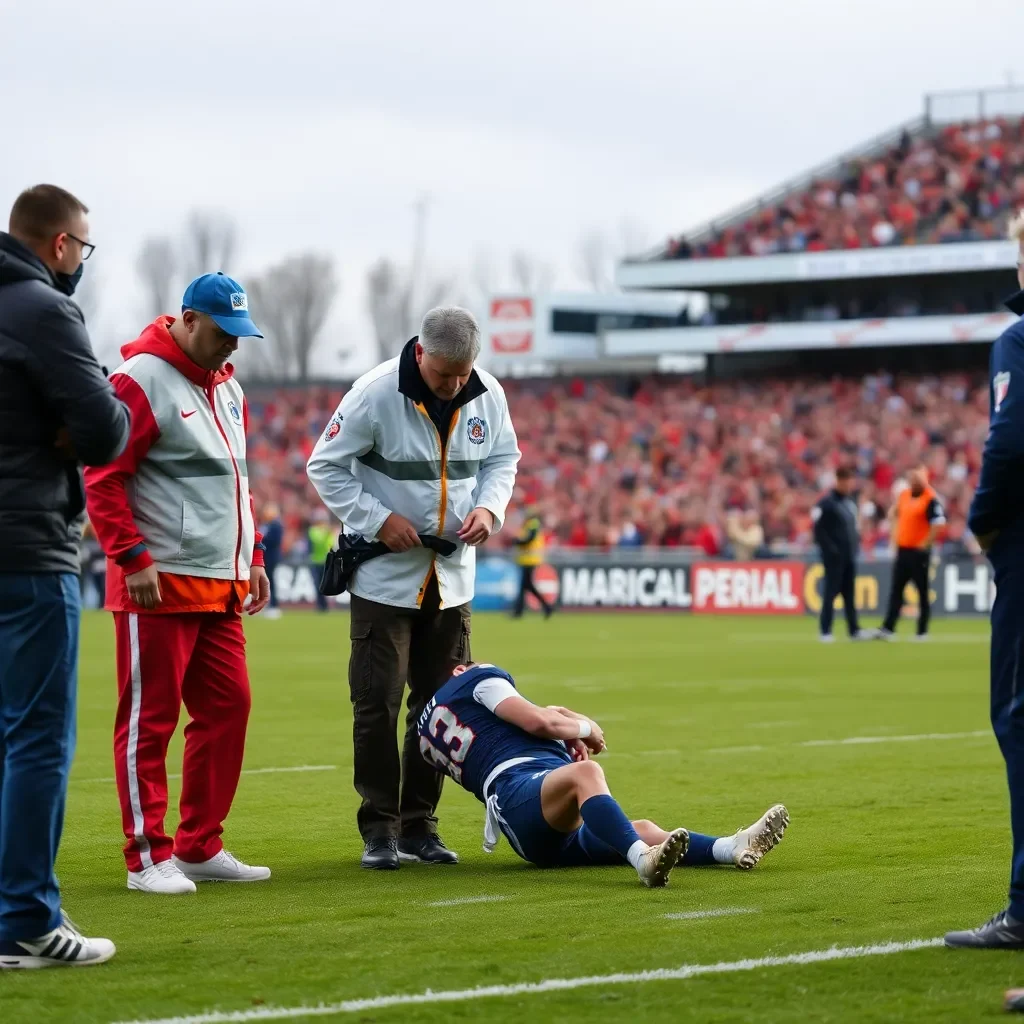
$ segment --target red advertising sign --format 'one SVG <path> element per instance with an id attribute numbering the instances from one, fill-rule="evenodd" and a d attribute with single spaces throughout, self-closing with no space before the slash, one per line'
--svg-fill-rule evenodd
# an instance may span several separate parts
<path id="1" fill-rule="evenodd" d="M 799 562 L 763 561 L 759 562 L 735 562 L 695 563 L 692 567 L 692 612 L 700 614 L 741 613 L 801 614 L 804 610 L 803 582 L 805 565 Z"/>
<path id="2" fill-rule="evenodd" d="M 533 331 L 516 330 L 512 331 L 491 332 L 491 339 L 492 351 L 505 354 L 512 353 L 525 353 L 531 351 L 533 340 Z"/>
<path id="3" fill-rule="evenodd" d="M 506 298 L 493 298 L 490 303 L 490 319 L 495 320 L 528 320 L 533 319 L 533 302 L 531 297 L 508 297 Z"/>

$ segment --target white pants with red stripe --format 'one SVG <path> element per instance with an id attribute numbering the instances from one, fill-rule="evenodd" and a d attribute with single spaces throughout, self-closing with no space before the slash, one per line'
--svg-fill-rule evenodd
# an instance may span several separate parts
<path id="1" fill-rule="evenodd" d="M 187 862 L 204 862 L 222 849 L 221 834 L 239 782 L 251 699 L 246 665 L 244 633 L 238 613 L 141 614 L 114 612 L 119 697 L 114 736 L 115 772 L 126 840 L 125 853 L 128 870 L 138 872 L 173 855 Z M 163 831 L 167 802 L 167 749 L 178 722 L 183 702 L 190 719 L 186 726 L 179 827 L 173 841 Z"/>

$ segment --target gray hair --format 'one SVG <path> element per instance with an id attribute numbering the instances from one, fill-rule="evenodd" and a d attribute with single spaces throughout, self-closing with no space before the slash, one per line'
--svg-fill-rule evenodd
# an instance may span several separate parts
<path id="1" fill-rule="evenodd" d="M 463 364 L 475 362 L 481 351 L 480 329 L 476 319 L 470 311 L 457 306 L 445 306 L 432 309 L 423 317 L 418 340 L 425 351 L 450 363 Z"/>

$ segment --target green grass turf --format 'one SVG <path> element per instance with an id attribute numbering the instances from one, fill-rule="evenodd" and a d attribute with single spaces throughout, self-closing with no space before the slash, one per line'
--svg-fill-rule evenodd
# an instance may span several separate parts
<path id="1" fill-rule="evenodd" d="M 677 870 L 667 891 L 646 891 L 628 868 L 542 872 L 520 863 L 504 842 L 493 857 L 481 853 L 482 807 L 449 782 L 440 807 L 442 835 L 463 857 L 457 869 L 407 867 L 392 875 L 361 872 L 352 786 L 346 616 L 289 613 L 279 622 L 246 620 L 254 698 L 246 766 L 337 765 L 337 771 L 245 775 L 224 837 L 233 853 L 274 869 L 272 882 L 249 886 L 204 886 L 194 897 L 152 897 L 126 891 L 117 805 L 112 776 L 110 737 L 114 700 L 112 627 L 104 615 L 86 615 L 83 631 L 79 745 L 59 866 L 67 910 L 88 931 L 117 941 L 118 958 L 101 968 L 0 974 L 0 1023 L 111 1022 L 274 1005 L 293 1006 L 372 996 L 664 968 L 941 935 L 947 928 L 978 923 L 1003 905 L 1009 857 L 1007 802 L 1001 761 L 992 736 L 841 746 L 799 746 L 806 740 L 987 730 L 986 623 L 940 622 L 933 645 L 816 645 L 811 619 L 696 618 L 668 615 L 564 615 L 548 623 L 477 616 L 474 654 L 509 667 L 528 696 L 585 710 L 603 723 L 610 747 L 605 766 L 613 792 L 630 814 L 708 832 L 732 832 L 781 799 L 794 819 L 784 844 L 750 874 L 728 869 Z M 1024 982 L 1024 962 L 1014 955 L 928 949 L 891 956 L 442 1005 L 376 1009 L 329 1019 L 390 1022 L 466 1020 L 733 1021 L 964 1021 L 996 1016 L 1005 987 Z M 753 908 L 757 913 L 699 920 L 665 920 L 664 914 L 725 907 Z M 432 900 L 503 895 L 503 901 L 431 908 Z M 180 735 L 171 750 L 171 771 L 180 770 Z"/>

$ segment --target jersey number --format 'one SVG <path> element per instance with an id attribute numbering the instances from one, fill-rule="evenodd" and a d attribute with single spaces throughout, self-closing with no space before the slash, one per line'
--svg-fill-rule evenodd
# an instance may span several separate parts
<path id="1" fill-rule="evenodd" d="M 427 731 L 430 736 L 420 736 L 420 747 L 422 756 L 428 757 L 439 767 L 450 774 L 455 781 L 461 784 L 462 778 L 462 764 L 475 737 L 473 730 L 462 724 L 449 708 L 440 704 L 434 710 L 430 718 Z"/>

